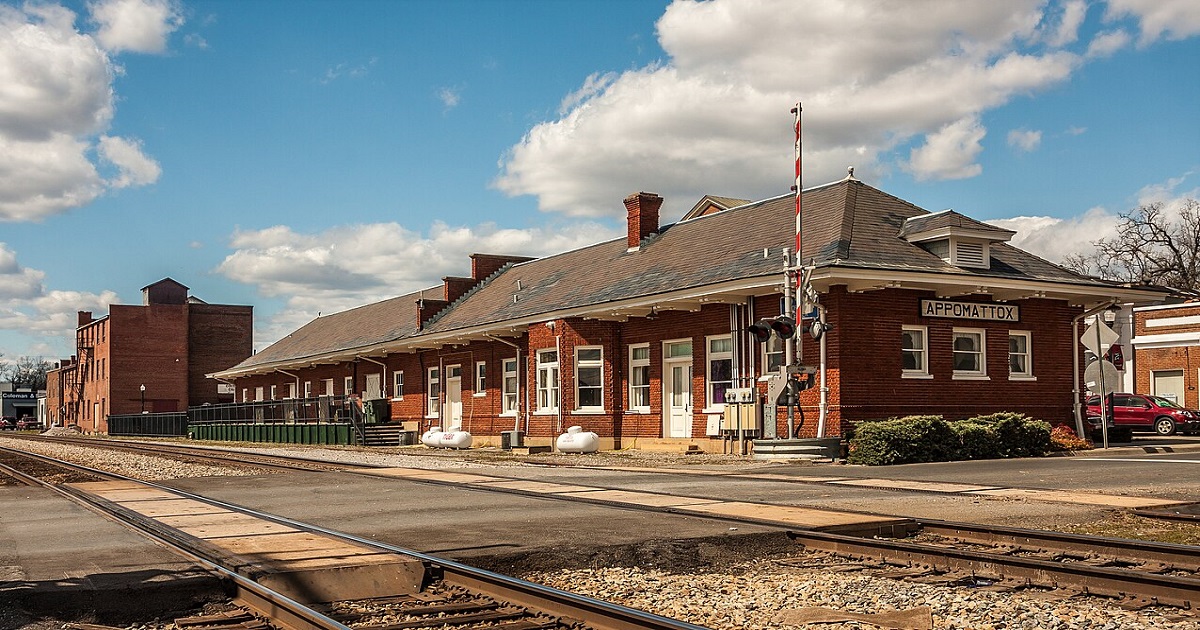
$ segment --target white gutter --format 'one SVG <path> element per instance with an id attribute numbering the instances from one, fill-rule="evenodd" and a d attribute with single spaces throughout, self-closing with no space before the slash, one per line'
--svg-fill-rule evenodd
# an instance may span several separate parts
<path id="1" fill-rule="evenodd" d="M 366 356 L 356 356 L 356 358 L 371 362 L 380 365 L 383 369 L 381 379 L 380 389 L 381 389 L 380 393 L 383 398 L 387 398 L 387 365 L 384 363 L 370 358 Z"/>
<path id="2" fill-rule="evenodd" d="M 829 389 L 826 378 L 827 358 L 827 331 L 823 330 L 819 344 L 819 417 L 816 438 L 825 438 L 827 410 L 827 401 Z M 818 306 L 818 324 L 825 328 L 826 310 L 823 306 Z"/>
<path id="3" fill-rule="evenodd" d="M 516 354 L 517 384 L 517 400 L 520 401 L 522 388 L 521 383 L 521 373 L 520 350 L 520 346 L 504 339 L 488 335 L 487 338 L 511 347 L 515 350 Z M 514 419 L 514 431 L 520 432 L 520 420 L 522 413 L 519 403 L 516 415 Z M 501 399 L 501 408 L 503 411 L 503 383 L 504 375 L 502 358 L 501 363 L 501 390 L 502 394 Z"/>

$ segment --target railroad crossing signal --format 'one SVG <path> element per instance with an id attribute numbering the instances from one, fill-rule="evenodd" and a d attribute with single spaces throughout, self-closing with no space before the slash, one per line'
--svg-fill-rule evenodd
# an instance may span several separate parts
<path id="1" fill-rule="evenodd" d="M 765 342 L 769 340 L 773 333 L 781 340 L 791 339 L 796 334 L 796 321 L 788 315 L 780 315 L 774 318 L 762 318 L 746 329 L 757 342 Z"/>

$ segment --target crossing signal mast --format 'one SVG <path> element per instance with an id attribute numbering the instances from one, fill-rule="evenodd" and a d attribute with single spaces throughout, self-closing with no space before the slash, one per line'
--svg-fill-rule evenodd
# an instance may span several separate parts
<path id="1" fill-rule="evenodd" d="M 801 143 L 801 108 L 799 102 L 791 111 L 795 116 L 795 184 L 796 222 L 795 261 L 786 249 L 784 253 L 784 306 L 781 314 L 773 318 L 760 319 L 746 329 L 755 341 L 766 344 L 774 335 L 784 343 L 784 363 L 777 374 L 764 374 L 762 379 L 767 381 L 768 400 L 779 406 L 786 405 L 788 409 L 787 437 L 792 438 L 803 424 L 803 411 L 799 405 L 799 392 L 813 387 L 817 366 L 803 365 L 803 337 L 808 336 L 818 341 L 827 327 L 818 314 L 816 295 L 809 282 L 812 270 L 801 265 L 802 254 Z M 794 420 L 797 409 L 800 414 L 799 425 Z"/>

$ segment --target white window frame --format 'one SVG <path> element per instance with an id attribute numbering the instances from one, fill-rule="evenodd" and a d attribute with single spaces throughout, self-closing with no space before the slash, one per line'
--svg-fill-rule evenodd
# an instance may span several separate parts
<path id="1" fill-rule="evenodd" d="M 1008 334 L 1009 336 L 1009 380 L 1036 380 L 1033 371 L 1032 340 L 1031 331 L 1019 330 L 1010 330 Z M 1012 372 L 1013 356 L 1023 356 L 1025 360 L 1025 370 L 1021 372 Z M 1013 352 L 1012 347 L 1012 338 L 1020 338 L 1024 339 L 1024 352 Z"/>
<path id="2" fill-rule="evenodd" d="M 348 376 L 344 378 L 344 396 L 351 396 L 355 394 L 354 389 L 354 377 Z"/>
<path id="3" fill-rule="evenodd" d="M 786 344 L 784 340 L 780 339 L 773 331 L 767 341 L 761 344 L 762 348 L 762 374 L 779 373 L 779 366 L 785 365 L 786 359 Z M 772 368 L 770 364 L 773 356 L 778 356 L 778 365 Z"/>
<path id="4" fill-rule="evenodd" d="M 250 402 L 249 397 L 249 389 L 245 387 L 243 388 L 242 389 L 242 401 L 243 403 L 248 402 Z"/>
<path id="5" fill-rule="evenodd" d="M 955 364 L 954 355 L 969 352 L 978 355 L 978 370 L 953 370 L 953 378 L 969 380 L 973 379 L 988 380 L 986 369 L 987 365 L 986 360 L 986 330 L 975 328 L 953 328 L 951 339 L 951 360 L 952 368 Z M 978 351 L 962 351 L 956 350 L 956 342 L 960 337 L 976 335 L 979 341 Z"/>
<path id="6" fill-rule="evenodd" d="M 588 412 L 603 412 L 605 408 L 605 398 L 604 394 L 605 386 L 604 355 L 602 346 L 576 346 L 574 350 L 574 383 L 575 411 Z M 581 404 L 583 388 L 581 384 L 580 372 L 581 368 L 599 371 L 599 384 L 585 389 L 599 390 L 599 405 L 591 405 L 585 406 Z M 580 354 L 585 351 L 589 352 L 594 351 L 599 352 L 599 359 L 582 359 Z"/>
<path id="7" fill-rule="evenodd" d="M 725 400 L 717 401 L 714 389 L 715 384 L 727 383 L 726 391 L 734 386 L 733 375 L 733 345 L 732 335 L 716 335 L 705 337 L 706 358 L 705 365 L 705 380 L 706 404 L 705 413 L 719 413 L 724 411 Z M 729 380 L 714 381 L 713 376 L 713 364 L 718 361 L 729 361 Z M 719 341 L 727 341 L 729 349 L 724 351 L 713 351 L 713 343 Z"/>
<path id="8" fill-rule="evenodd" d="M 928 330 L 927 326 L 903 325 L 901 339 L 902 369 L 901 378 L 933 378 L 929 371 L 929 341 Z M 904 348 L 904 336 L 905 332 L 919 333 L 921 338 L 921 348 Z M 903 358 L 905 352 L 918 353 L 919 363 L 918 368 L 905 368 Z"/>
<path id="9" fill-rule="evenodd" d="M 304 398 L 311 398 L 313 390 L 313 385 L 312 381 L 304 381 L 303 392 L 304 390 Z"/>
<path id="10" fill-rule="evenodd" d="M 273 384 L 269 386 L 270 400 L 277 400 L 277 385 Z"/>
<path id="11" fill-rule="evenodd" d="M 295 381 L 291 381 L 286 384 L 286 388 L 287 392 L 284 399 L 295 399 L 297 396 L 297 384 Z"/>
<path id="12" fill-rule="evenodd" d="M 334 396 L 334 379 L 330 378 L 328 379 L 323 379 L 324 389 L 324 396 Z"/>
<path id="13" fill-rule="evenodd" d="M 651 390 L 650 381 L 650 343 L 629 344 L 629 404 L 631 412 L 650 413 L 651 405 L 650 394 Z M 634 376 L 637 372 L 637 368 L 645 368 L 646 383 L 635 383 Z M 633 402 L 639 397 L 636 392 L 640 390 L 644 391 L 644 397 L 645 405 L 634 405 Z M 645 350 L 645 358 L 635 358 L 636 350 Z"/>
<path id="14" fill-rule="evenodd" d="M 536 413 L 543 414 L 557 413 L 561 402 L 561 393 L 559 387 L 560 374 L 559 370 L 560 364 L 556 349 L 550 348 L 537 351 L 536 358 Z M 554 355 L 554 361 L 543 360 L 543 356 Z"/>
<path id="15" fill-rule="evenodd" d="M 477 361 L 475 364 L 474 381 L 474 396 L 486 396 L 486 362 L 482 361 Z"/>
<path id="16" fill-rule="evenodd" d="M 431 367 L 427 369 L 426 394 L 426 418 L 434 418 L 438 417 L 440 408 L 441 388 L 440 372 L 439 367 Z"/>
<path id="17" fill-rule="evenodd" d="M 514 416 L 518 413 L 519 381 L 519 361 L 517 357 L 502 359 L 502 379 L 501 384 L 502 394 L 500 415 L 507 416 Z M 510 378 L 513 385 L 510 390 Z"/>
<path id="18" fill-rule="evenodd" d="M 255 389 L 255 401 L 260 402 L 264 400 L 264 386 L 257 386 Z"/>
<path id="19" fill-rule="evenodd" d="M 393 373 L 393 400 L 404 400 L 404 370 L 395 370 Z"/>

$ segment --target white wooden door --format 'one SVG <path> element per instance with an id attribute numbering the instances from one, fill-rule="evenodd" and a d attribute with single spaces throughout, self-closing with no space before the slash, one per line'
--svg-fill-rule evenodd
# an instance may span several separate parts
<path id="1" fill-rule="evenodd" d="M 445 387 L 445 406 L 443 410 L 443 430 L 447 431 L 454 430 L 461 430 L 462 426 L 461 374 L 461 367 L 456 365 L 446 367 L 447 376 Z"/>
<path id="2" fill-rule="evenodd" d="M 669 415 L 668 432 L 667 437 L 678 438 L 690 438 L 692 433 L 692 395 L 691 391 L 692 371 L 691 361 L 669 363 L 666 372 L 667 380 L 665 393 Z"/>

